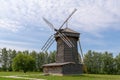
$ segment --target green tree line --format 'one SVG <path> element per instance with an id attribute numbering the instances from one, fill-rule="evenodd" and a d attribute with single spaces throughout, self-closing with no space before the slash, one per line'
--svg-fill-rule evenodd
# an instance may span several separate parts
<path id="1" fill-rule="evenodd" d="M 24 51 L 18 51 L 4 48 L 0 50 L 0 62 L 1 66 L 0 70 L 3 71 L 18 71 L 23 70 L 24 72 L 31 71 L 42 71 L 42 65 L 45 64 L 51 63 L 55 62 L 55 57 L 56 51 L 48 52 L 50 53 L 46 52 L 39 52 L 33 51 L 29 52 L 28 50 Z M 94 74 L 120 74 L 120 52 L 118 55 L 114 56 L 113 55 L 113 54 L 106 51 L 107 52 L 97 52 L 89 50 L 84 56 L 84 63 L 85 67 L 84 65 L 85 72 Z"/>
<path id="2" fill-rule="evenodd" d="M 113 57 L 113 54 L 106 51 L 107 52 L 100 53 L 102 52 L 97 52 L 89 50 L 85 55 L 84 58 L 84 63 L 87 69 L 87 73 L 100 74 L 120 74 L 120 52 L 117 56 Z"/>
<path id="3" fill-rule="evenodd" d="M 42 53 L 44 52 L 39 52 L 33 51 L 29 52 L 28 50 L 24 51 L 20 51 L 12 50 L 11 49 L 7 50 L 8 49 L 4 48 L 0 50 L 0 63 L 1 67 L 0 68 L 1 71 L 18 71 L 23 70 L 25 72 L 27 71 L 25 70 L 30 71 L 42 71 L 42 65 L 44 64 L 51 63 L 55 62 L 55 53 L 57 52 L 53 51 L 48 53 L 49 52 L 46 52 Z"/>

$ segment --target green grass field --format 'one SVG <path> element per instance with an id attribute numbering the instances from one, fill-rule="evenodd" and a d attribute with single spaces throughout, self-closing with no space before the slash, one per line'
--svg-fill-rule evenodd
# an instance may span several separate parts
<path id="1" fill-rule="evenodd" d="M 89 74 L 75 75 L 71 76 L 73 75 L 69 76 L 51 76 L 53 75 L 45 76 L 41 74 L 43 73 L 35 72 L 30 72 L 26 73 L 20 72 L 0 72 L 0 80 L 38 80 L 42 79 L 47 80 L 120 80 L 120 75 L 107 75 L 93 74 Z M 15 76 L 20 77 L 22 78 L 17 78 L 19 79 L 15 78 L 7 78 L 10 76 Z M 27 79 L 22 79 L 25 78 Z M 33 79 L 28 79 L 31 78 Z"/>

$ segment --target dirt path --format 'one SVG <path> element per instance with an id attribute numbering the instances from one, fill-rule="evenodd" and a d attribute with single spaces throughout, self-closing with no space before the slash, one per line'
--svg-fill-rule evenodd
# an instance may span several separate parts
<path id="1" fill-rule="evenodd" d="M 35 80 L 46 80 L 44 79 L 31 78 L 25 77 L 13 76 L 0 76 L 1 77 L 7 78 L 11 78 L 22 79 Z"/>

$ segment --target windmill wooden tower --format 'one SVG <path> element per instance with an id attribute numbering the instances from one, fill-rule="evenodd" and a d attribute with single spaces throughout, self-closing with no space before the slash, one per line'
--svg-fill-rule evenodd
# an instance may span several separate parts
<path id="1" fill-rule="evenodd" d="M 43 18 L 46 23 L 53 29 L 57 32 L 54 35 L 50 36 L 50 37 L 42 48 L 43 51 L 45 51 L 53 44 L 54 40 L 54 37 L 57 43 L 57 46 L 56 61 L 57 62 L 43 65 L 43 70 L 45 74 L 55 74 L 64 75 L 68 74 L 66 75 L 71 74 L 80 74 L 84 71 L 82 71 L 82 66 L 84 66 L 80 63 L 78 55 L 79 55 L 78 51 L 78 47 L 79 35 L 81 34 L 67 27 L 63 29 L 62 28 L 64 24 L 68 21 L 71 16 L 75 13 L 76 9 L 75 9 L 64 22 L 60 27 L 59 29 L 55 29 L 55 28 L 49 21 L 44 18 Z"/>

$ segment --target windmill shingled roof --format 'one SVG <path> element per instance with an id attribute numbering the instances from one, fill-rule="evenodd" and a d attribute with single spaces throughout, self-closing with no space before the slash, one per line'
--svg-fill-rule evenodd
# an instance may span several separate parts
<path id="1" fill-rule="evenodd" d="M 77 32 L 67 27 L 64 29 L 63 28 L 63 32 L 67 32 L 74 33 L 80 33 L 78 32 Z"/>

